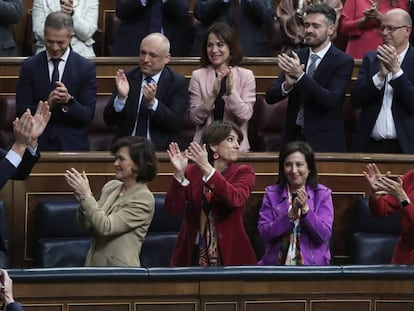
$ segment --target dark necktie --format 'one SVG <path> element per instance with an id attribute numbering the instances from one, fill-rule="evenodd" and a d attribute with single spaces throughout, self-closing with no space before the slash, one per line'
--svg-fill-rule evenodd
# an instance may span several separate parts
<path id="1" fill-rule="evenodd" d="M 61 60 L 60 58 L 56 59 L 51 59 L 51 60 L 53 63 L 53 70 L 51 80 L 51 85 L 53 89 L 56 85 L 55 81 L 59 81 L 59 69 L 58 67 Z"/>
<path id="2" fill-rule="evenodd" d="M 316 68 L 316 63 L 319 58 L 320 57 L 316 54 L 311 54 L 310 57 L 310 64 L 307 71 L 307 75 L 308 75 L 311 77 L 313 77 L 317 67 Z M 302 127 L 304 127 L 304 109 L 303 105 L 302 105 L 299 110 L 297 115 L 296 124 Z"/>
<path id="3" fill-rule="evenodd" d="M 149 33 L 157 32 L 161 32 L 162 24 L 162 0 L 152 0 L 151 12 L 149 13 L 151 14 L 150 19 Z"/>
<path id="4" fill-rule="evenodd" d="M 213 113 L 214 120 L 218 120 L 222 121 L 223 120 L 224 112 L 224 102 L 223 97 L 226 91 L 226 78 L 228 77 L 224 77 L 221 82 L 221 86 L 219 94 L 216 98 L 214 104 L 215 107 Z"/>
<path id="5" fill-rule="evenodd" d="M 137 119 L 136 131 L 135 134 L 136 136 L 147 137 L 148 122 L 149 116 L 149 112 L 147 106 L 145 102 L 144 96 L 142 96 Z M 146 84 L 153 82 L 153 78 L 149 76 L 145 78 Z M 141 92 L 143 92 L 142 89 Z"/>
<path id="6" fill-rule="evenodd" d="M 236 35 L 238 34 L 239 13 L 240 7 L 240 0 L 232 0 L 232 28 Z"/>

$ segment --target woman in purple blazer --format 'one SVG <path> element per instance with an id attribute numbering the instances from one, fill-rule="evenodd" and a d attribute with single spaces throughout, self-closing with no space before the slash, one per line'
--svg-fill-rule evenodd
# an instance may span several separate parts
<path id="1" fill-rule="evenodd" d="M 244 140 L 241 142 L 240 151 L 249 151 L 250 147 L 247 133 L 248 123 L 253 113 L 253 107 L 256 100 L 256 89 L 255 78 L 251 70 L 245 69 L 238 66 L 242 59 L 242 51 L 237 37 L 229 26 L 224 23 L 216 23 L 210 27 L 202 43 L 201 57 L 200 61 L 202 68 L 193 71 L 189 86 L 190 102 L 190 109 L 189 114 L 192 121 L 196 126 L 194 141 L 200 142 L 202 130 L 214 121 L 219 120 L 226 120 L 231 121 L 239 126 L 243 134 Z"/>
<path id="2" fill-rule="evenodd" d="M 279 154 L 279 180 L 277 184 L 266 187 L 263 201 L 259 216 L 258 231 L 266 246 L 265 254 L 259 262 L 260 265 L 329 265 L 331 257 L 329 246 L 329 241 L 331 237 L 334 213 L 331 193 L 331 189 L 319 183 L 313 151 L 308 143 L 300 141 L 295 141 L 287 144 L 285 148 Z"/>

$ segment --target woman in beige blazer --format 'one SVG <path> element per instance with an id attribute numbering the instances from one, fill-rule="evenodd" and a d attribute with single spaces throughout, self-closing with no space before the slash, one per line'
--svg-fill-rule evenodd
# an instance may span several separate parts
<path id="1" fill-rule="evenodd" d="M 65 176 L 68 185 L 73 189 L 75 197 L 79 200 L 78 218 L 82 226 L 92 234 L 92 242 L 86 258 L 85 266 L 140 266 L 139 256 L 143 242 L 154 214 L 154 198 L 146 183 L 154 179 L 157 172 L 157 161 L 153 145 L 146 138 L 133 136 L 119 138 L 112 146 L 111 151 L 115 156 L 115 180 L 111 180 L 104 185 L 99 201 L 95 200 L 91 191 L 88 179 L 85 172 L 80 173 L 74 167 L 66 171 Z"/>
<path id="2" fill-rule="evenodd" d="M 242 59 L 242 51 L 237 37 L 229 26 L 224 23 L 216 23 L 210 27 L 203 41 L 200 61 L 202 68 L 193 71 L 189 86 L 190 102 L 189 117 L 196 126 L 194 141 L 200 143 L 201 135 L 204 128 L 216 120 L 225 120 L 232 121 L 240 127 L 244 138 L 240 146 L 240 151 L 249 151 L 250 147 L 247 133 L 248 127 L 248 123 L 253 113 L 253 107 L 256 100 L 256 87 L 255 78 L 252 71 L 238 66 Z"/>

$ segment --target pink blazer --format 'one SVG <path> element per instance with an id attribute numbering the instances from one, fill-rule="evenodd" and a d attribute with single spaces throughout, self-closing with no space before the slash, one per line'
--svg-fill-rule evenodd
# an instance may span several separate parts
<path id="1" fill-rule="evenodd" d="M 256 99 L 256 87 L 255 78 L 252 71 L 239 67 L 233 67 L 234 89 L 231 95 L 224 95 L 223 98 L 225 105 L 223 119 L 233 122 L 238 125 L 243 133 L 244 138 L 240 147 L 240 151 L 249 151 L 250 147 L 247 135 L 248 123 L 253 113 L 253 109 Z M 213 122 L 213 111 L 206 108 L 204 104 L 204 100 L 212 90 L 213 84 L 215 77 L 215 69 L 211 66 L 207 66 L 193 71 L 189 85 L 190 103 L 189 117 L 196 126 L 194 141 L 200 142 L 203 129 L 208 125 Z"/>

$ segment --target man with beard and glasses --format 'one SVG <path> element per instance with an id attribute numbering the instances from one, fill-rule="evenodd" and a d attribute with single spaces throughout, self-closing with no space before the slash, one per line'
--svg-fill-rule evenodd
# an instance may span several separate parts
<path id="1" fill-rule="evenodd" d="M 331 39 L 335 31 L 336 14 L 334 9 L 325 4 L 319 4 L 308 7 L 304 18 L 305 36 L 305 42 L 309 47 L 300 49 L 289 54 L 282 53 L 278 57 L 278 64 L 283 72 L 279 77 L 269 88 L 266 93 L 266 101 L 270 104 L 276 104 L 288 96 L 286 120 L 283 136 L 282 145 L 286 145 L 289 141 L 302 140 L 307 141 L 316 152 L 346 152 L 346 140 L 344 120 L 342 109 L 344 96 L 352 75 L 354 63 L 353 59 L 338 49 L 332 44 Z"/>
<path id="2" fill-rule="evenodd" d="M 388 153 L 414 153 L 414 73 L 412 69 L 414 65 L 414 50 L 409 41 L 412 25 L 411 16 L 404 10 L 397 8 L 389 11 L 383 17 L 381 25 L 383 44 L 378 47 L 376 51 L 372 51 L 365 54 L 360 70 L 359 75 L 351 94 L 351 103 L 354 108 L 361 109 L 359 123 L 357 127 L 354 142 L 354 151 L 363 152 Z"/>

